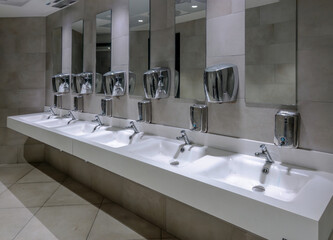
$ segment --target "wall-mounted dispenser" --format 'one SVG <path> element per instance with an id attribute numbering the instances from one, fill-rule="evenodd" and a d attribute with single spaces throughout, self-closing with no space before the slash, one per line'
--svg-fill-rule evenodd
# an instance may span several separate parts
<path id="1" fill-rule="evenodd" d="M 230 64 L 221 64 L 210 67 L 206 68 L 204 74 L 204 87 L 206 98 L 209 103 L 217 103 L 232 102 L 236 101 L 238 92 L 239 82 L 238 69 L 236 65 Z"/>
<path id="2" fill-rule="evenodd" d="M 207 105 L 195 104 L 190 107 L 190 130 L 203 132 L 207 132 L 208 128 L 208 109 Z"/>
<path id="3" fill-rule="evenodd" d="M 81 95 L 76 95 L 78 96 L 74 96 L 74 111 L 83 112 L 84 108 L 83 101 L 83 96 Z"/>
<path id="4" fill-rule="evenodd" d="M 159 68 L 154 68 L 144 73 L 144 87 L 145 97 L 148 99 L 157 99 L 168 98 L 170 93 L 170 89 L 171 81 L 170 77 L 171 77 L 170 71 L 168 68 L 164 68 L 158 67 Z"/>
<path id="5" fill-rule="evenodd" d="M 292 111 L 281 110 L 276 113 L 275 118 L 275 125 L 274 144 L 278 146 L 289 148 L 297 148 L 298 146 L 298 131 L 299 117 L 299 113 Z"/>
<path id="6" fill-rule="evenodd" d="M 108 96 L 116 97 L 125 95 L 126 90 L 126 86 L 125 71 L 112 71 L 105 73 L 103 76 L 103 86 L 105 94 Z"/>
<path id="7" fill-rule="evenodd" d="M 112 115 L 112 98 L 103 98 L 105 99 L 101 99 L 101 105 L 102 115 L 105 116 L 111 117 Z"/>
<path id="8" fill-rule="evenodd" d="M 81 94 L 85 94 L 84 95 L 93 93 L 93 73 L 91 72 L 84 72 L 79 74 L 73 75 L 72 87 L 72 91 L 75 93 Z"/>
<path id="9" fill-rule="evenodd" d="M 62 95 L 60 94 L 55 94 L 54 97 L 54 107 L 61 109 L 62 107 Z"/>
<path id="10" fill-rule="evenodd" d="M 103 78 L 102 74 L 98 73 L 96 73 L 95 76 L 95 93 L 98 94 L 105 94 L 104 87 L 103 89 L 103 84 L 102 80 Z"/>
<path id="11" fill-rule="evenodd" d="M 138 121 L 149 123 L 153 122 L 152 121 L 152 105 L 150 100 L 143 100 L 139 102 L 138 103 L 138 109 L 139 119 Z"/>
<path id="12" fill-rule="evenodd" d="M 70 92 L 70 79 L 71 75 L 70 74 L 66 74 L 60 73 L 62 74 L 59 74 L 52 76 L 52 85 L 53 91 L 54 93 L 65 94 Z"/>

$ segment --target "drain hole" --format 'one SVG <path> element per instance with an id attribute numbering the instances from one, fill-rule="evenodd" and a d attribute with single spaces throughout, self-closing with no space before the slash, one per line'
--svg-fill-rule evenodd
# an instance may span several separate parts
<path id="1" fill-rule="evenodd" d="M 265 190 L 265 188 L 263 186 L 259 185 L 255 186 L 252 188 L 253 191 L 258 192 L 264 192 Z"/>
<path id="2" fill-rule="evenodd" d="M 171 160 L 170 165 L 175 165 L 173 166 L 179 165 L 179 161 L 175 160 L 173 161 L 172 162 Z"/>

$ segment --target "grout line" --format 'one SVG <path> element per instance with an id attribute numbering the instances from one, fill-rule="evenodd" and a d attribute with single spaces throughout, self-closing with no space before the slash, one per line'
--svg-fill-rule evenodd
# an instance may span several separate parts
<path id="1" fill-rule="evenodd" d="M 86 240 L 88 240 L 89 236 L 94 225 L 97 218 L 98 214 L 99 213 L 104 201 L 105 197 L 104 196 L 101 202 L 100 201 L 99 207 L 94 219 L 87 235 Z"/>
<path id="2" fill-rule="evenodd" d="M 32 215 L 31 217 L 26 223 L 18 232 L 13 238 L 12 240 L 15 240 L 20 233 L 21 231 L 22 233 L 22 231 L 28 224 L 35 216 L 40 210 L 42 207 L 38 207 L 40 208 L 33 214 Z M 26 209 L 28 209 L 27 207 Z"/>

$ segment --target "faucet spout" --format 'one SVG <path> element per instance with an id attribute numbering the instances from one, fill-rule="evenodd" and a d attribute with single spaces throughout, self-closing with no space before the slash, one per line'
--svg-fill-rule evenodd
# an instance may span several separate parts
<path id="1" fill-rule="evenodd" d="M 259 156 L 261 155 L 265 156 L 266 160 L 266 162 L 270 164 L 274 163 L 274 161 L 271 156 L 266 146 L 267 145 L 262 144 L 261 146 L 260 144 L 260 147 L 262 151 L 260 154 L 260 152 L 256 152 L 255 155 L 255 156 Z"/>
<path id="2" fill-rule="evenodd" d="M 91 121 L 99 123 L 94 127 L 94 128 L 92 132 L 93 132 L 98 128 L 104 125 L 101 120 L 99 116 L 100 115 L 95 115 L 95 119 Z"/>
<path id="3" fill-rule="evenodd" d="M 191 143 L 191 142 L 188 137 L 185 130 L 181 130 L 181 136 L 175 138 L 178 140 L 184 140 L 185 144 L 186 145 L 190 145 Z"/>
<path id="4" fill-rule="evenodd" d="M 77 120 L 72 111 L 70 110 L 69 110 L 67 115 L 64 116 L 67 117 L 71 117 L 71 121 L 70 119 L 67 123 L 68 125 L 73 121 Z"/>
<path id="5" fill-rule="evenodd" d="M 54 110 L 55 106 L 55 105 L 51 106 L 50 105 L 49 111 L 51 112 L 51 116 L 50 114 L 47 119 L 49 119 L 53 116 L 57 116 L 57 115 Z"/>

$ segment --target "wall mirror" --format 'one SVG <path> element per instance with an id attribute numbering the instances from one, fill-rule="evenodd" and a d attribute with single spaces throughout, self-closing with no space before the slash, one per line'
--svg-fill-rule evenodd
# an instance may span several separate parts
<path id="1" fill-rule="evenodd" d="M 265 0 L 261 1 L 253 0 L 246 0 L 245 46 L 246 52 L 245 60 L 246 64 L 246 102 L 249 103 L 278 105 L 296 105 L 296 38 L 297 32 L 296 13 L 297 11 L 296 0 Z"/>
<path id="2" fill-rule="evenodd" d="M 131 95 L 144 96 L 143 81 L 143 75 L 150 67 L 150 4 L 150 0 L 129 0 L 129 34 L 130 32 L 129 41 L 129 94 Z"/>
<path id="3" fill-rule="evenodd" d="M 112 14 L 111 9 L 107 11 L 103 12 L 96 15 L 96 70 L 95 85 L 95 89 L 97 94 L 105 94 L 102 86 L 102 75 L 110 71 L 111 71 L 111 40 Z"/>
<path id="4" fill-rule="evenodd" d="M 175 0 L 175 48 L 175 97 L 178 98 L 188 99 L 205 100 L 205 97 L 203 83 L 203 74 L 206 67 L 206 0 Z"/>
<path id="5" fill-rule="evenodd" d="M 79 20 L 79 21 L 73 23 L 72 26 L 72 59 L 71 57 L 72 62 L 71 64 L 72 74 L 78 74 L 83 72 L 83 52 L 84 40 L 83 36 L 84 36 L 83 32 L 84 26 L 83 20 Z"/>
<path id="6" fill-rule="evenodd" d="M 62 28 L 60 27 L 56 28 L 52 31 L 52 57 L 53 67 L 53 71 L 52 75 L 56 75 L 60 73 L 62 73 Z"/>

